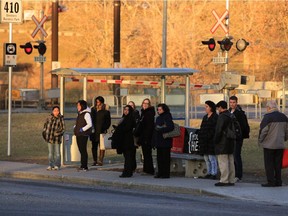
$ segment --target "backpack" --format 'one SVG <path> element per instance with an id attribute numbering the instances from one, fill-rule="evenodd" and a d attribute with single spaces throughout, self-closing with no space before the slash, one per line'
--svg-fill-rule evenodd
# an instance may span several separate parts
<path id="1" fill-rule="evenodd" d="M 235 140 L 240 139 L 242 138 L 242 134 L 241 127 L 234 114 L 231 113 L 230 116 L 230 121 L 227 128 L 226 128 L 225 132 L 226 138 Z"/>

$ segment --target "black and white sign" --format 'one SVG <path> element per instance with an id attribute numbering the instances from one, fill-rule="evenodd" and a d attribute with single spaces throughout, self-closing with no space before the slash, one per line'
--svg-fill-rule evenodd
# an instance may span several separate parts
<path id="1" fill-rule="evenodd" d="M 7 66 L 16 66 L 17 55 L 16 54 L 16 43 L 5 43 L 3 47 L 4 47 L 4 65 Z"/>
<path id="2" fill-rule="evenodd" d="M 23 18 L 22 7 L 22 0 L 2 0 L 0 1 L 1 5 L 1 23 L 22 23 Z"/>

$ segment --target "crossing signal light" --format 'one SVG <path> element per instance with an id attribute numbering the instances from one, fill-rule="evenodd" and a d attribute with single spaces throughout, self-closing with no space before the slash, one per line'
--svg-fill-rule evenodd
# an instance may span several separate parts
<path id="1" fill-rule="evenodd" d="M 44 42 L 39 42 L 39 44 L 38 45 L 34 45 L 34 47 L 36 50 L 37 48 L 40 55 L 44 55 L 46 51 L 47 47 L 46 49 L 46 46 Z"/>
<path id="2" fill-rule="evenodd" d="M 244 39 L 240 39 L 236 42 L 236 46 L 237 50 L 241 52 L 245 50 L 249 44 L 249 42 L 248 42 Z"/>
<path id="3" fill-rule="evenodd" d="M 209 50 L 212 51 L 215 49 L 216 45 L 214 38 L 211 38 L 207 41 L 202 41 L 203 46 L 204 45 L 208 45 Z"/>
<path id="4" fill-rule="evenodd" d="M 20 48 L 24 49 L 25 53 L 29 55 L 32 53 L 33 49 L 32 44 L 29 42 L 28 42 L 24 45 L 20 45 Z"/>
<path id="5" fill-rule="evenodd" d="M 221 41 L 218 41 L 218 44 L 220 44 L 220 47 L 222 51 L 229 51 L 231 48 L 233 44 L 234 43 L 230 40 L 232 39 L 226 38 Z"/>

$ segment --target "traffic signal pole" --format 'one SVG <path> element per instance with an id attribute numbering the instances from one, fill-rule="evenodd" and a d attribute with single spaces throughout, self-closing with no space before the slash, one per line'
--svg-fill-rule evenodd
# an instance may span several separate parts
<path id="1" fill-rule="evenodd" d="M 228 29 L 227 33 L 226 34 L 226 38 L 229 38 L 229 19 L 230 15 L 229 6 L 229 0 L 226 0 L 226 10 L 229 11 L 228 17 L 226 18 L 225 23 Z M 228 56 L 229 58 L 228 53 L 228 52 L 226 49 L 225 53 L 225 57 L 227 60 L 224 66 L 224 71 L 227 72 L 228 70 L 228 65 L 229 61 Z M 227 103 L 229 102 L 229 94 L 228 89 L 224 88 L 224 100 L 228 102 Z"/>

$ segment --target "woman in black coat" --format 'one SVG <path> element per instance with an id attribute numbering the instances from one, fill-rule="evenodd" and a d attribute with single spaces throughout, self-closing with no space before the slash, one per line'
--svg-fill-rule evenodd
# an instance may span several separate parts
<path id="1" fill-rule="evenodd" d="M 216 106 L 214 102 L 208 100 L 208 101 L 205 102 L 205 111 L 207 114 L 203 117 L 199 132 L 198 133 L 198 138 L 199 142 L 198 142 L 200 154 L 204 154 L 204 159 L 206 163 L 207 170 L 207 174 L 204 178 L 212 179 L 216 179 L 217 171 L 217 159 L 215 155 L 215 145 L 214 141 L 215 129 L 217 123 L 218 117 L 217 113 L 216 112 Z"/>
<path id="2" fill-rule="evenodd" d="M 166 104 L 162 103 L 157 106 L 157 111 L 159 115 L 156 120 L 155 126 L 155 130 L 154 134 L 153 141 L 157 150 L 157 157 L 158 173 L 153 177 L 158 178 L 170 178 L 170 153 L 172 145 L 172 138 L 168 138 L 164 139 L 163 137 L 163 133 L 166 133 L 171 131 L 174 129 L 174 125 L 170 111 L 169 107 Z"/>
<path id="3" fill-rule="evenodd" d="M 136 136 L 140 137 L 139 138 L 138 141 L 138 145 L 141 145 L 144 159 L 143 166 L 143 172 L 147 174 L 154 175 L 154 168 L 152 156 L 152 139 L 154 128 L 154 122 L 155 110 L 153 106 L 151 106 L 151 100 L 147 98 L 143 100 L 142 105 L 140 121 L 141 121 L 141 127 L 140 134 Z"/>
<path id="4" fill-rule="evenodd" d="M 116 126 L 114 134 L 118 134 L 117 140 L 118 140 L 117 144 L 118 144 L 117 150 L 118 152 L 122 152 L 124 157 L 125 162 L 124 163 L 124 169 L 122 173 L 119 177 L 130 177 L 133 175 L 135 158 L 135 149 L 133 133 L 133 129 L 135 126 L 135 119 L 133 115 L 133 109 L 131 106 L 127 105 L 124 108 L 122 118 L 119 123 L 117 127 Z"/>

